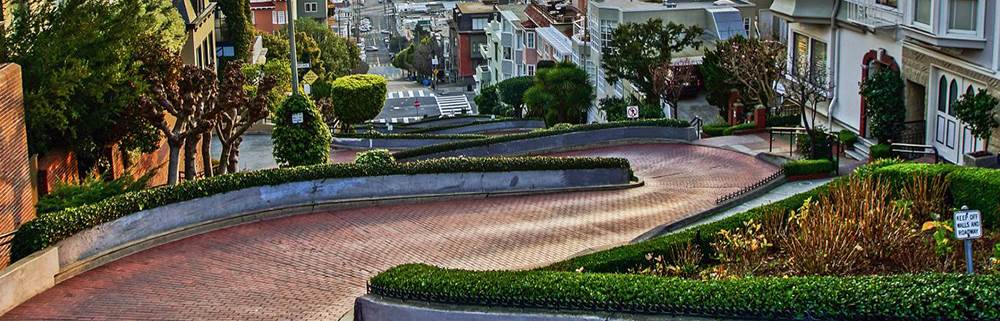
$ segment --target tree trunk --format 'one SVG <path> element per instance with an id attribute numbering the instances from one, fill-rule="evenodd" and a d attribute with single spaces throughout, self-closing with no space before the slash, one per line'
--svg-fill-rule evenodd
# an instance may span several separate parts
<path id="1" fill-rule="evenodd" d="M 172 139 L 168 141 L 169 150 L 168 173 L 168 185 L 176 185 L 178 181 L 179 169 L 179 157 L 181 145 L 179 141 L 175 143 Z"/>
<path id="2" fill-rule="evenodd" d="M 219 172 L 215 174 L 221 175 L 223 174 L 232 173 L 228 170 L 229 166 L 228 165 L 230 157 L 230 148 L 231 150 L 230 144 L 231 142 L 222 141 L 221 151 L 219 161 L 220 161 Z"/>
<path id="3" fill-rule="evenodd" d="M 200 135 L 189 135 L 184 144 L 184 158 L 185 162 L 184 166 L 185 180 L 193 180 L 197 177 L 196 166 L 196 162 L 195 157 L 197 150 Z"/>
<path id="4" fill-rule="evenodd" d="M 229 173 L 235 173 L 237 172 L 239 156 L 239 151 L 240 145 L 242 141 L 242 136 L 240 137 L 236 137 L 231 144 L 227 164 L 227 168 Z"/>
<path id="5" fill-rule="evenodd" d="M 202 139 L 201 152 L 202 162 L 204 177 L 209 177 L 213 176 L 213 167 L 211 153 L 212 130 L 206 130 L 202 135 Z"/>

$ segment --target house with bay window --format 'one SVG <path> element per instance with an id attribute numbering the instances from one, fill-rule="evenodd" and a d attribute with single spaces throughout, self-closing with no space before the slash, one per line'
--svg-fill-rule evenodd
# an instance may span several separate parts
<path id="1" fill-rule="evenodd" d="M 904 79 L 906 107 L 905 128 L 900 142 L 934 146 L 943 160 L 961 164 L 961 154 L 982 149 L 985 143 L 972 138 L 967 127 L 955 118 L 951 105 L 962 93 L 980 88 L 997 91 L 998 61 L 997 5 L 995 1 L 973 0 L 774 0 L 769 11 L 787 24 L 787 38 L 789 70 L 794 71 L 800 68 L 825 68 L 829 70 L 829 81 L 833 87 L 828 101 L 817 108 L 819 125 L 835 130 L 845 129 L 858 133 L 861 139 L 852 157 L 863 159 L 868 156 L 868 147 L 876 142 L 872 140 L 864 101 L 859 93 L 861 83 L 880 69 L 888 68 L 900 71 Z"/>

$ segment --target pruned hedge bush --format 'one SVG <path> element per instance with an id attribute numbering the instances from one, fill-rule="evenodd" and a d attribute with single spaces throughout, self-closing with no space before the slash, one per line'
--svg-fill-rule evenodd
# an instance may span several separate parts
<path id="1" fill-rule="evenodd" d="M 887 144 L 877 144 L 870 146 L 870 159 L 873 160 L 892 158 L 892 153 L 891 146 Z"/>
<path id="2" fill-rule="evenodd" d="M 511 121 L 538 120 L 540 119 L 525 118 L 527 119 L 519 119 L 508 117 L 499 117 L 495 119 L 488 119 L 478 120 L 474 122 L 465 124 L 461 124 L 446 126 L 435 127 L 431 127 L 416 129 L 407 131 L 407 133 L 417 134 L 420 133 L 425 133 L 444 130 L 474 126 L 485 124 L 506 122 Z"/>
<path id="3" fill-rule="evenodd" d="M 983 168 L 965 167 L 948 164 L 930 164 L 905 163 L 888 166 L 876 170 L 872 173 L 894 182 L 907 182 L 911 179 L 918 176 L 943 176 L 950 182 L 949 187 L 950 198 L 954 207 L 959 208 L 964 205 L 982 212 L 984 225 L 988 227 L 996 227 L 1000 222 L 1000 170 Z"/>
<path id="4" fill-rule="evenodd" d="M 785 163 L 782 167 L 786 176 L 796 176 L 816 174 L 828 174 L 837 170 L 837 165 L 834 161 L 827 159 L 817 159 L 813 160 L 796 160 Z"/>
<path id="5" fill-rule="evenodd" d="M 404 296 L 408 299 L 436 301 L 442 303 L 476 303 L 493 307 L 525 307 L 591 310 L 603 306 L 613 311 L 638 313 L 697 314 L 730 318 L 848 320 L 854 319 L 881 320 L 887 319 L 942 320 L 994 320 L 1000 317 L 1000 302 L 995 296 L 1000 290 L 1000 275 L 971 276 L 942 274 L 846 277 L 753 277 L 738 279 L 704 281 L 630 274 L 606 274 L 542 271 L 469 271 L 445 269 L 415 263 L 393 268 L 371 279 L 372 293 L 391 297 Z"/>
<path id="6" fill-rule="evenodd" d="M 365 132 L 361 133 L 338 133 L 334 135 L 334 137 L 341 138 L 387 139 L 479 139 L 489 137 L 488 135 L 472 134 L 432 134 L 410 133 L 391 133 L 369 132 Z"/>
<path id="7" fill-rule="evenodd" d="M 649 127 L 690 127 L 690 123 L 686 121 L 673 119 L 655 119 L 653 120 L 643 120 L 615 122 L 581 125 L 577 125 L 567 129 L 559 130 L 534 131 L 526 133 L 492 136 L 487 138 L 439 144 L 397 152 L 395 155 L 397 159 L 402 159 L 448 151 L 488 145 L 493 144 L 526 139 L 557 135 L 575 132 L 579 132 L 611 128 L 634 127 L 646 126 Z"/>
<path id="8" fill-rule="evenodd" d="M 127 193 L 108 198 L 99 202 L 42 215 L 20 227 L 13 239 L 11 254 L 13 260 L 25 257 L 86 229 L 147 209 L 246 188 L 320 179 L 371 176 L 427 174 L 431 173 L 490 172 L 610 168 L 629 168 L 629 160 L 618 158 L 508 157 L 470 158 L 456 157 L 376 166 L 352 164 L 327 164 L 243 172 L 184 182 L 175 186 L 168 186 Z"/>
<path id="9" fill-rule="evenodd" d="M 733 125 L 731 126 L 727 124 L 712 124 L 703 126 L 702 131 L 706 134 L 714 137 L 721 136 L 725 136 L 732 135 L 740 131 L 753 129 L 756 128 L 756 125 L 752 123 L 742 123 L 744 124 Z"/>

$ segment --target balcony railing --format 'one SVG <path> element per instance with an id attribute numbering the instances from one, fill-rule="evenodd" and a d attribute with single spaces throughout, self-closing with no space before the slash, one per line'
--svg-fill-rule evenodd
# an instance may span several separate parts
<path id="1" fill-rule="evenodd" d="M 896 28 L 902 21 L 902 14 L 899 9 L 880 4 L 883 0 L 842 0 L 840 11 L 842 20 L 859 24 L 873 29 L 886 28 Z"/>
<path id="2" fill-rule="evenodd" d="M 581 17 L 573 22 L 573 39 L 578 41 L 585 42 L 589 41 L 586 31 L 586 22 L 585 18 Z"/>

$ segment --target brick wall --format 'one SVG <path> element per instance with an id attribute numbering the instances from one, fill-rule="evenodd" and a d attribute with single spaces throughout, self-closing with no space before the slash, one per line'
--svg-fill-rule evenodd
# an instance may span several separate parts
<path id="1" fill-rule="evenodd" d="M 21 224 L 35 217 L 34 205 L 35 195 L 32 183 L 27 145 L 24 115 L 21 76 L 21 70 L 19 66 L 11 64 L 0 64 L 0 150 L 4 151 L 0 155 L 0 235 L 11 231 Z M 9 246 L 0 244 L 0 268 L 7 266 Z M 7 241 L 10 238 L 0 238 L 0 243 Z"/>

